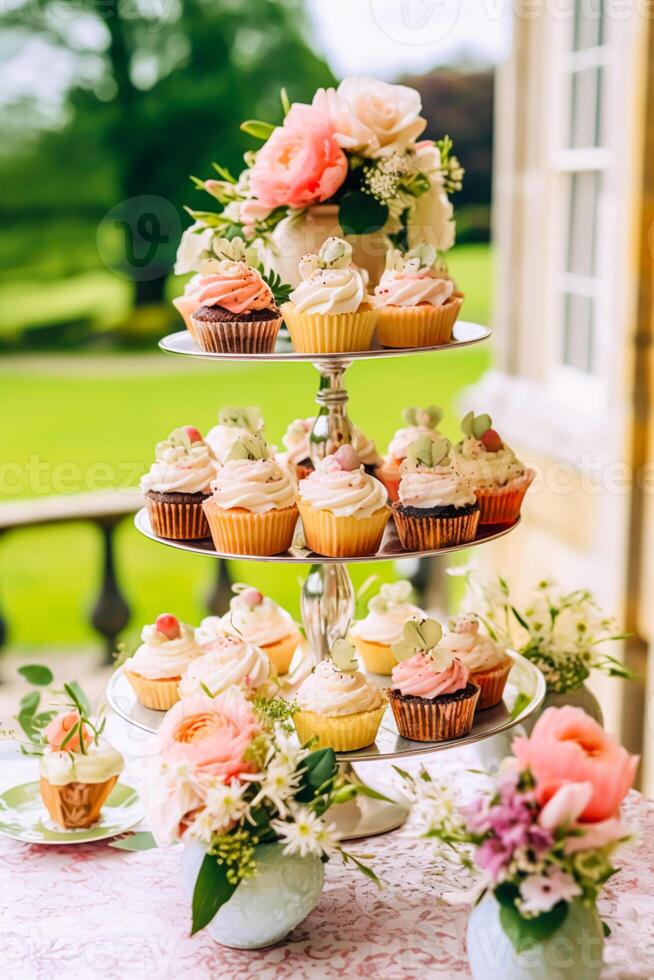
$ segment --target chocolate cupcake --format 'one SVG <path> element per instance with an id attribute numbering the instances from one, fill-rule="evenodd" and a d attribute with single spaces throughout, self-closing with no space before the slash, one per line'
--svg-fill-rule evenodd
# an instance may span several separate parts
<path id="1" fill-rule="evenodd" d="M 160 537 L 176 540 L 192 540 L 210 537 L 210 532 L 202 507 L 210 492 L 210 484 L 216 473 L 216 461 L 209 447 L 196 427 L 186 426 L 172 431 L 167 439 L 157 444 L 155 452 L 156 458 L 148 473 L 141 478 L 141 486 L 154 533 Z"/>

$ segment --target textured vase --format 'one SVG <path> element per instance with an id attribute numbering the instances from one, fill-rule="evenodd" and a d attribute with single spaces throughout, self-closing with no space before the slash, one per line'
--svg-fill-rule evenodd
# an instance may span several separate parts
<path id="1" fill-rule="evenodd" d="M 599 977 L 602 964 L 603 940 L 602 924 L 596 909 L 583 906 L 576 902 L 571 903 L 566 918 L 560 928 L 547 939 L 519 952 L 515 948 L 502 928 L 499 915 L 500 907 L 493 895 L 488 895 L 472 910 L 467 927 L 467 955 L 474 980 L 595 980 Z"/>
<path id="2" fill-rule="evenodd" d="M 220 909 L 206 929 L 213 939 L 225 946 L 244 949 L 262 948 L 279 942 L 309 914 L 319 900 L 324 885 L 324 866 L 318 857 L 283 856 L 281 844 L 269 844 L 256 847 L 255 855 L 258 872 L 255 876 L 240 883 L 231 898 Z M 200 842 L 191 842 L 185 846 L 182 856 L 182 879 L 184 890 L 191 901 L 198 873 L 206 852 Z"/>
<path id="3" fill-rule="evenodd" d="M 344 237 L 353 246 L 353 260 L 358 266 L 367 269 L 370 279 L 369 286 L 370 290 L 377 284 L 384 269 L 389 240 L 381 230 L 367 235 L 344 236 L 338 220 L 338 205 L 320 205 L 306 209 L 302 216 L 291 220 L 285 219 L 278 225 L 272 235 L 272 246 L 266 254 L 267 263 L 281 276 L 282 280 L 296 286 L 300 280 L 298 265 L 302 256 L 309 252 L 316 253 L 326 238 L 331 236 Z"/>
<path id="4" fill-rule="evenodd" d="M 581 708 L 593 719 L 603 726 L 603 715 L 600 705 L 592 691 L 583 683 L 565 693 L 548 692 L 540 709 L 522 723 L 528 735 L 542 713 L 549 707 L 560 707 L 568 705 Z"/>

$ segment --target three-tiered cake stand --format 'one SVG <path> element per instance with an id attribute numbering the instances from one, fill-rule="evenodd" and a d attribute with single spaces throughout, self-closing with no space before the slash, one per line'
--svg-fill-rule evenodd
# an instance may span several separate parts
<path id="1" fill-rule="evenodd" d="M 355 595 L 346 565 L 356 562 L 374 562 L 441 555 L 496 539 L 512 531 L 519 523 L 506 527 L 481 526 L 474 543 L 431 551 L 415 552 L 402 549 L 391 518 L 377 554 L 343 559 L 322 557 L 309 551 L 298 534 L 288 553 L 267 557 L 228 554 L 216 551 L 210 540 L 188 542 L 163 539 L 154 534 L 145 507 L 135 516 L 135 525 L 143 535 L 177 549 L 228 559 L 311 565 L 301 593 L 301 610 L 306 639 L 305 653 L 315 664 L 327 656 L 334 641 L 347 635 L 354 613 Z M 471 322 L 457 322 L 451 343 L 435 347 L 402 349 L 374 348 L 366 351 L 337 354 L 297 354 L 282 334 L 272 354 L 220 354 L 201 351 L 186 330 L 167 336 L 158 345 L 170 353 L 218 361 L 311 362 L 321 377 L 316 399 L 319 409 L 310 438 L 310 455 L 313 465 L 352 440 L 352 426 L 347 413 L 348 393 L 343 385 L 344 374 L 353 361 L 457 349 L 478 343 L 490 337 L 489 329 Z M 341 766 L 352 777 L 354 764 L 442 751 L 491 739 L 520 724 L 540 707 L 546 693 L 542 674 L 533 664 L 516 654 L 511 654 L 514 661 L 503 702 L 494 708 L 477 713 L 470 734 L 456 740 L 428 743 L 411 741 L 399 736 L 390 709 L 386 712 L 375 743 L 363 750 L 338 755 Z M 404 803 L 358 797 L 352 802 L 335 807 L 337 825 L 343 838 L 361 837 L 389 831 L 403 823 L 408 811 Z M 156 733 L 164 714 L 141 707 L 120 667 L 111 678 L 107 693 L 109 704 L 122 719 L 144 732 Z M 384 787 L 367 774 L 365 781 L 384 795 Z M 370 678 L 381 687 L 388 686 L 389 679 L 370 674 Z"/>

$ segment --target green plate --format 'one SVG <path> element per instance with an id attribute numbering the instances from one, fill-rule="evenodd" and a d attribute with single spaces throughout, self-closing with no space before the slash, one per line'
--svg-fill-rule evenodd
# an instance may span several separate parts
<path id="1" fill-rule="evenodd" d="M 99 822 L 90 828 L 65 830 L 57 826 L 50 818 L 40 795 L 39 782 L 35 781 L 13 787 L 0 795 L 0 832 L 23 842 L 45 844 L 72 844 L 97 841 L 116 836 L 135 826 L 144 816 L 143 808 L 136 790 L 127 784 L 118 782 L 102 808 Z"/>

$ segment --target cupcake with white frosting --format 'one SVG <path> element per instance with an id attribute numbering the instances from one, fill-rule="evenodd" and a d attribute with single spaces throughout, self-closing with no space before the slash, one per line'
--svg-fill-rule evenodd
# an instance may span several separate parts
<path id="1" fill-rule="evenodd" d="M 208 644 L 212 643 L 216 640 L 227 636 L 223 627 L 223 616 L 211 615 L 202 619 L 199 625 L 195 630 L 195 638 L 197 643 L 205 649 Z"/>
<path id="2" fill-rule="evenodd" d="M 189 664 L 203 654 L 203 648 L 196 642 L 193 626 L 182 623 L 172 614 L 160 614 L 153 625 L 145 626 L 142 632 L 142 643 L 133 655 L 124 664 L 123 671 L 141 704 L 148 708 L 165 711 L 179 700 L 178 685 Z"/>
<path id="3" fill-rule="evenodd" d="M 469 670 L 471 681 L 479 686 L 480 694 L 476 709 L 480 710 L 493 707 L 501 701 L 512 664 L 511 658 L 507 655 L 505 650 L 488 635 L 480 632 L 480 622 L 474 614 L 460 614 L 449 619 L 447 624 L 448 630 L 438 646 L 458 659 Z"/>
<path id="4" fill-rule="evenodd" d="M 124 759 L 101 735 L 99 729 L 80 716 L 79 711 L 67 711 L 58 715 L 49 723 L 44 732 L 45 747 L 39 763 L 41 796 L 52 820 L 64 829 L 79 829 L 92 827 L 99 820 L 101 809 L 111 793 L 124 766 Z M 76 734 L 70 735 L 75 728 Z"/>
<path id="5" fill-rule="evenodd" d="M 377 336 L 382 346 L 394 348 L 431 347 L 451 342 L 454 324 L 458 316 L 463 299 L 444 269 L 437 265 L 437 254 L 432 245 L 424 243 L 403 254 L 398 250 L 388 250 L 386 268 L 374 292 L 373 303 L 378 311 Z"/>
<path id="6" fill-rule="evenodd" d="M 268 657 L 278 674 L 283 675 L 287 673 L 292 659 L 298 646 L 302 643 L 302 637 L 296 624 L 289 613 L 270 597 L 265 597 L 258 589 L 237 583 L 232 589 L 237 593 L 230 601 L 230 608 L 221 621 L 221 627 L 226 635 L 244 640 L 259 647 Z"/>
<path id="7" fill-rule="evenodd" d="M 263 435 L 264 424 L 260 409 L 256 407 L 235 407 L 229 406 L 221 408 L 218 414 L 218 423 L 210 429 L 205 438 L 215 457 L 218 464 L 223 465 L 226 461 L 234 445 L 239 439 L 253 434 Z"/>
<path id="8" fill-rule="evenodd" d="M 269 449 L 261 436 L 252 435 L 239 439 L 234 445 L 225 464 L 219 468 L 211 487 L 211 496 L 204 501 L 203 507 L 216 549 L 224 554 L 255 555 L 275 555 L 288 550 L 291 545 L 298 514 L 295 483 L 289 473 L 270 457 Z"/>
<path id="9" fill-rule="evenodd" d="M 425 551 L 465 544 L 475 539 L 479 520 L 479 507 L 470 480 L 460 475 L 452 466 L 449 440 L 442 438 L 436 442 L 422 435 L 410 447 L 407 458 L 402 466 L 402 476 L 399 488 L 399 499 L 393 505 L 393 516 L 402 546 L 409 551 Z"/>
<path id="10" fill-rule="evenodd" d="M 225 636 L 214 641 L 205 648 L 205 653 L 190 663 L 179 684 L 179 693 L 182 698 L 209 692 L 214 697 L 232 686 L 238 687 L 249 697 L 273 697 L 277 690 L 276 671 L 266 654 L 255 644 L 232 637 Z"/>
<path id="11" fill-rule="evenodd" d="M 155 461 L 140 481 L 153 531 L 160 537 L 176 540 L 193 540 L 209 537 L 209 529 L 202 508 L 203 501 L 209 496 L 211 482 L 216 475 L 216 461 L 210 448 L 194 426 L 185 426 L 173 430 L 167 439 L 158 443 L 155 450 Z"/>
<path id="12" fill-rule="evenodd" d="M 302 258 L 299 264 L 301 283 L 290 293 L 289 301 L 282 306 L 282 312 L 295 350 L 299 353 L 335 353 L 370 349 L 378 314 L 369 301 L 365 274 L 352 263 L 352 246 L 341 238 L 329 237 L 323 244 L 317 254 L 309 253 Z"/>
<path id="13" fill-rule="evenodd" d="M 526 467 L 492 427 L 492 418 L 487 414 L 476 416 L 470 411 L 460 423 L 464 438 L 454 448 L 452 456 L 455 470 L 472 483 L 480 508 L 480 524 L 512 524 L 518 519 L 523 499 L 535 475 L 534 471 Z"/>
<path id="14" fill-rule="evenodd" d="M 309 417 L 304 419 L 299 418 L 290 423 L 281 441 L 286 451 L 275 456 L 281 465 L 285 465 L 301 480 L 308 476 L 314 468 L 310 455 L 311 434 L 316 421 L 316 417 Z M 351 425 L 352 439 L 351 443 L 361 463 L 369 475 L 374 475 L 375 468 L 383 464 L 383 460 L 376 447 L 374 441 L 367 437 L 358 427 Z"/>
<path id="15" fill-rule="evenodd" d="M 332 647 L 330 660 L 322 661 L 300 686 L 296 698 L 300 710 L 293 716 L 299 740 L 304 744 L 313 739 L 312 748 L 332 748 L 336 751 L 344 752 L 357 750 L 373 743 L 386 708 L 386 701 L 380 690 L 359 671 L 354 646 L 346 640 L 338 640 Z"/>
<path id="16" fill-rule="evenodd" d="M 410 602 L 412 590 L 410 582 L 404 580 L 391 584 L 387 583 L 381 586 L 379 594 L 370 599 L 366 616 L 354 624 L 350 631 L 350 635 L 367 670 L 373 673 L 388 675 L 397 662 L 392 650 L 392 644 L 400 640 L 404 625 L 408 620 L 424 618 L 426 614 L 418 607 Z"/>
<path id="17" fill-rule="evenodd" d="M 329 557 L 352 557 L 376 553 L 379 548 L 390 513 L 385 488 L 377 479 L 367 474 L 351 446 L 342 446 L 336 453 L 323 459 L 310 476 L 300 482 L 298 505 L 307 546 L 317 554 Z"/>
<path id="18" fill-rule="evenodd" d="M 401 473 L 401 466 L 407 456 L 409 448 L 418 437 L 425 436 L 433 441 L 439 440 L 442 436 L 438 429 L 443 413 L 439 407 L 431 405 L 425 408 L 411 407 L 404 409 L 402 415 L 405 425 L 396 431 L 389 444 L 386 455 L 375 470 L 374 475 L 386 486 L 391 501 L 397 500 Z"/>

